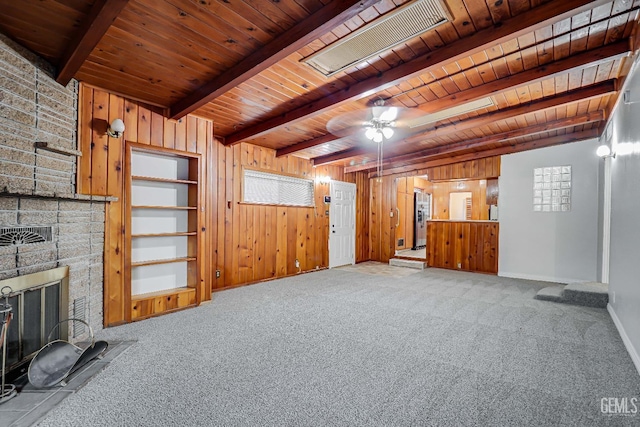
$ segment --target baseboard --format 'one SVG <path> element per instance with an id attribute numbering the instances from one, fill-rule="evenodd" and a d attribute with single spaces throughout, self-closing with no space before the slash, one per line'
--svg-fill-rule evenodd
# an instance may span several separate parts
<path id="1" fill-rule="evenodd" d="M 596 280 L 592 280 L 569 278 L 565 278 L 542 276 L 534 275 L 499 271 L 498 274 L 499 277 L 504 277 L 509 278 L 529 280 L 556 283 L 564 284 L 585 282 L 594 281 Z"/>
<path id="2" fill-rule="evenodd" d="M 625 330 L 621 322 L 617 316 L 611 304 L 607 304 L 607 309 L 617 329 L 634 364 L 640 376 L 640 357 L 638 353 L 634 347 Z"/>

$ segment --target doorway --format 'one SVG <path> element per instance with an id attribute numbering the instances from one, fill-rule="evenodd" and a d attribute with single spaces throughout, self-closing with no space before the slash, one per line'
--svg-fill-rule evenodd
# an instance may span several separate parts
<path id="1" fill-rule="evenodd" d="M 330 181 L 330 213 L 329 236 L 329 268 L 355 264 L 355 210 L 356 184 L 338 181 Z"/>
<path id="2" fill-rule="evenodd" d="M 414 177 L 399 177 L 395 179 L 396 204 L 395 209 L 396 222 L 395 227 L 395 256 L 405 258 L 426 259 L 426 235 L 427 221 L 431 219 L 431 185 L 426 176 L 416 176 Z"/>
<path id="3" fill-rule="evenodd" d="M 451 192 L 449 198 L 449 219 L 452 220 L 463 221 L 472 219 L 472 192 Z"/>

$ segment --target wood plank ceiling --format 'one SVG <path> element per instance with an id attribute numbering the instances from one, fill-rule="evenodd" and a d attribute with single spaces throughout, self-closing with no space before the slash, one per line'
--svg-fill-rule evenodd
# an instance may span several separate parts
<path id="1" fill-rule="evenodd" d="M 189 112 L 214 121 L 214 134 L 228 145 L 245 142 L 278 150 L 278 155 L 292 154 L 314 160 L 315 164 L 333 163 L 345 166 L 347 171 L 375 169 L 376 147 L 372 142 L 363 142 L 359 132 L 342 138 L 327 132 L 327 121 L 339 115 L 364 109 L 376 99 L 386 99 L 386 104 L 407 109 L 414 115 L 432 113 L 490 96 L 493 105 L 416 128 L 402 140 L 386 142 L 384 167 L 388 173 L 410 171 L 418 164 L 440 164 L 576 141 L 600 135 L 636 55 L 639 0 L 444 0 L 453 20 L 327 78 L 300 60 L 412 1 L 408 0 L 94 0 L 28 0 L 21 2 L 0 0 L 0 31 L 58 66 L 57 80 L 65 85 L 72 77 L 98 87 L 162 108 L 167 117 L 178 119 Z"/>

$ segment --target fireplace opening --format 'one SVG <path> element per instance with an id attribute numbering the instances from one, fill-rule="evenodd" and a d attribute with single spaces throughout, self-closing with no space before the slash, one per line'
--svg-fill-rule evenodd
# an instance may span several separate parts
<path id="1" fill-rule="evenodd" d="M 68 266 L 12 278 L 0 281 L 0 289 L 8 286 L 12 289 L 8 300 L 13 309 L 13 319 L 9 326 L 7 337 L 7 360 L 6 365 L 7 379 L 11 380 L 25 373 L 29 362 L 42 346 L 47 343 L 48 336 L 56 324 L 67 318 L 69 309 L 68 300 Z M 51 339 L 68 339 L 68 326 L 66 321 L 54 330 Z"/>

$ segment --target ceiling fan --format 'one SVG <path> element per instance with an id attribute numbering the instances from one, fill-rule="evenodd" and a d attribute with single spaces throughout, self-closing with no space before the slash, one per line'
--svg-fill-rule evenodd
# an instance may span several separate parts
<path id="1" fill-rule="evenodd" d="M 375 144 L 377 148 L 377 165 L 376 170 L 378 178 L 382 176 L 382 166 L 385 143 L 400 141 L 411 133 L 410 126 L 412 120 L 425 114 L 421 110 L 395 106 L 386 106 L 384 98 L 377 98 L 372 103 L 370 107 L 340 114 L 329 120 L 327 124 L 327 130 L 334 135 L 356 141 L 360 145 Z"/>

